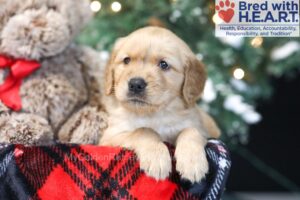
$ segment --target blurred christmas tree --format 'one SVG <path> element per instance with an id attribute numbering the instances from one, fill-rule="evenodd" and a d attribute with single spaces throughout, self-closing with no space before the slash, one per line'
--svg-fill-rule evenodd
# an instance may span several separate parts
<path id="1" fill-rule="evenodd" d="M 223 139 L 231 143 L 242 142 L 246 142 L 248 137 L 247 134 L 249 124 L 258 123 L 261 119 L 261 115 L 254 110 L 258 99 L 265 99 L 270 97 L 272 93 L 272 86 L 270 82 L 270 77 L 275 76 L 292 76 L 299 73 L 300 65 L 300 38 L 241 38 L 235 37 L 217 38 L 214 34 L 214 24 L 219 20 L 214 13 L 214 1 L 210 0 L 188 0 L 159 0 L 155 1 L 133 0 L 120 0 L 119 2 L 108 0 L 91 1 L 90 7 L 95 13 L 95 17 L 78 39 L 78 42 L 92 46 L 98 50 L 106 52 L 110 50 L 115 40 L 119 37 L 124 36 L 136 29 L 147 25 L 162 26 L 168 28 L 185 40 L 197 55 L 206 65 L 209 77 L 202 100 L 200 103 L 217 121 L 223 133 Z"/>

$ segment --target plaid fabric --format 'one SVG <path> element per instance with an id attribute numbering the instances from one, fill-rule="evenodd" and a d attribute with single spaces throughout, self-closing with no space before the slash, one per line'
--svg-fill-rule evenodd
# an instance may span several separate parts
<path id="1" fill-rule="evenodd" d="M 139 168 L 139 163 L 134 153 L 128 150 L 119 148 L 93 146 L 91 145 L 69 145 L 59 144 L 52 146 L 28 147 L 21 145 L 1 145 L 0 150 L 0 199 L 41 199 L 45 200 L 62 199 L 70 199 L 74 200 L 89 199 L 184 199 L 219 199 L 223 191 L 230 166 L 230 162 L 228 153 L 223 144 L 216 140 L 210 140 L 206 148 L 207 154 L 210 164 L 210 171 L 206 179 L 200 183 L 194 184 L 181 180 L 178 174 L 173 167 L 173 171 L 168 180 L 158 181 L 146 176 Z M 173 152 L 172 146 L 170 147 L 171 155 Z"/>

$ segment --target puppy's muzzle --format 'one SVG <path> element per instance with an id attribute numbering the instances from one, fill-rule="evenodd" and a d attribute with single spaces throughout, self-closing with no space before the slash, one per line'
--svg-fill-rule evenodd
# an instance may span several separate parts
<path id="1" fill-rule="evenodd" d="M 129 94 L 130 96 L 135 95 L 143 95 L 145 91 L 147 84 L 143 78 L 137 77 L 136 78 L 132 78 L 128 83 L 128 88 Z"/>

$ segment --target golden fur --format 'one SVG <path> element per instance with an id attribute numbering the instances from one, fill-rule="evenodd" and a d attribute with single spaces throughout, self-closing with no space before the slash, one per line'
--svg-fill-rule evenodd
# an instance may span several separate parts
<path id="1" fill-rule="evenodd" d="M 108 126 L 99 143 L 105 145 L 120 146 L 132 149 L 136 152 L 140 160 L 141 168 L 149 175 L 157 179 L 162 179 L 168 176 L 171 169 L 171 159 L 167 148 L 163 142 L 166 141 L 176 145 L 175 156 L 177 161 L 176 168 L 183 177 L 193 182 L 200 181 L 208 170 L 208 165 L 204 149 L 207 137 L 217 137 L 221 134 L 212 118 L 197 107 L 196 102 L 203 91 L 206 75 L 204 67 L 185 43 L 173 33 L 165 29 L 156 27 L 147 27 L 138 30 L 126 37 L 119 39 L 116 43 L 109 62 L 106 68 L 104 89 L 105 93 L 102 100 L 109 114 Z M 128 84 L 129 80 L 136 77 L 144 79 L 147 84 L 144 95 L 137 97 L 128 96 Z M 166 70 L 161 69 L 158 65 L 162 60 L 167 62 L 171 67 Z M 124 63 L 124 58 L 131 58 L 129 63 Z"/>

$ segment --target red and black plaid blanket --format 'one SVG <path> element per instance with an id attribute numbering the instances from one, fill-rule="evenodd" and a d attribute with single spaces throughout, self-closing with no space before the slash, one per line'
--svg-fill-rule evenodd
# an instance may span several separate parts
<path id="1" fill-rule="evenodd" d="M 61 199 L 65 200 L 98 199 L 151 199 L 155 200 L 162 199 L 219 199 L 224 189 L 231 163 L 229 157 L 228 153 L 223 143 L 216 140 L 210 140 L 207 145 L 206 150 L 210 165 L 210 171 L 205 180 L 200 183 L 194 184 L 181 180 L 174 168 L 172 173 L 167 180 L 158 181 L 146 176 L 144 172 L 140 171 L 138 160 L 133 152 L 125 149 L 108 147 L 103 147 L 88 145 L 71 145 L 59 144 L 52 146 L 26 147 L 22 145 L 0 145 L 0 200 L 13 199 L 37 199 L 50 200 Z M 174 150 L 170 147 L 171 152 Z"/>

